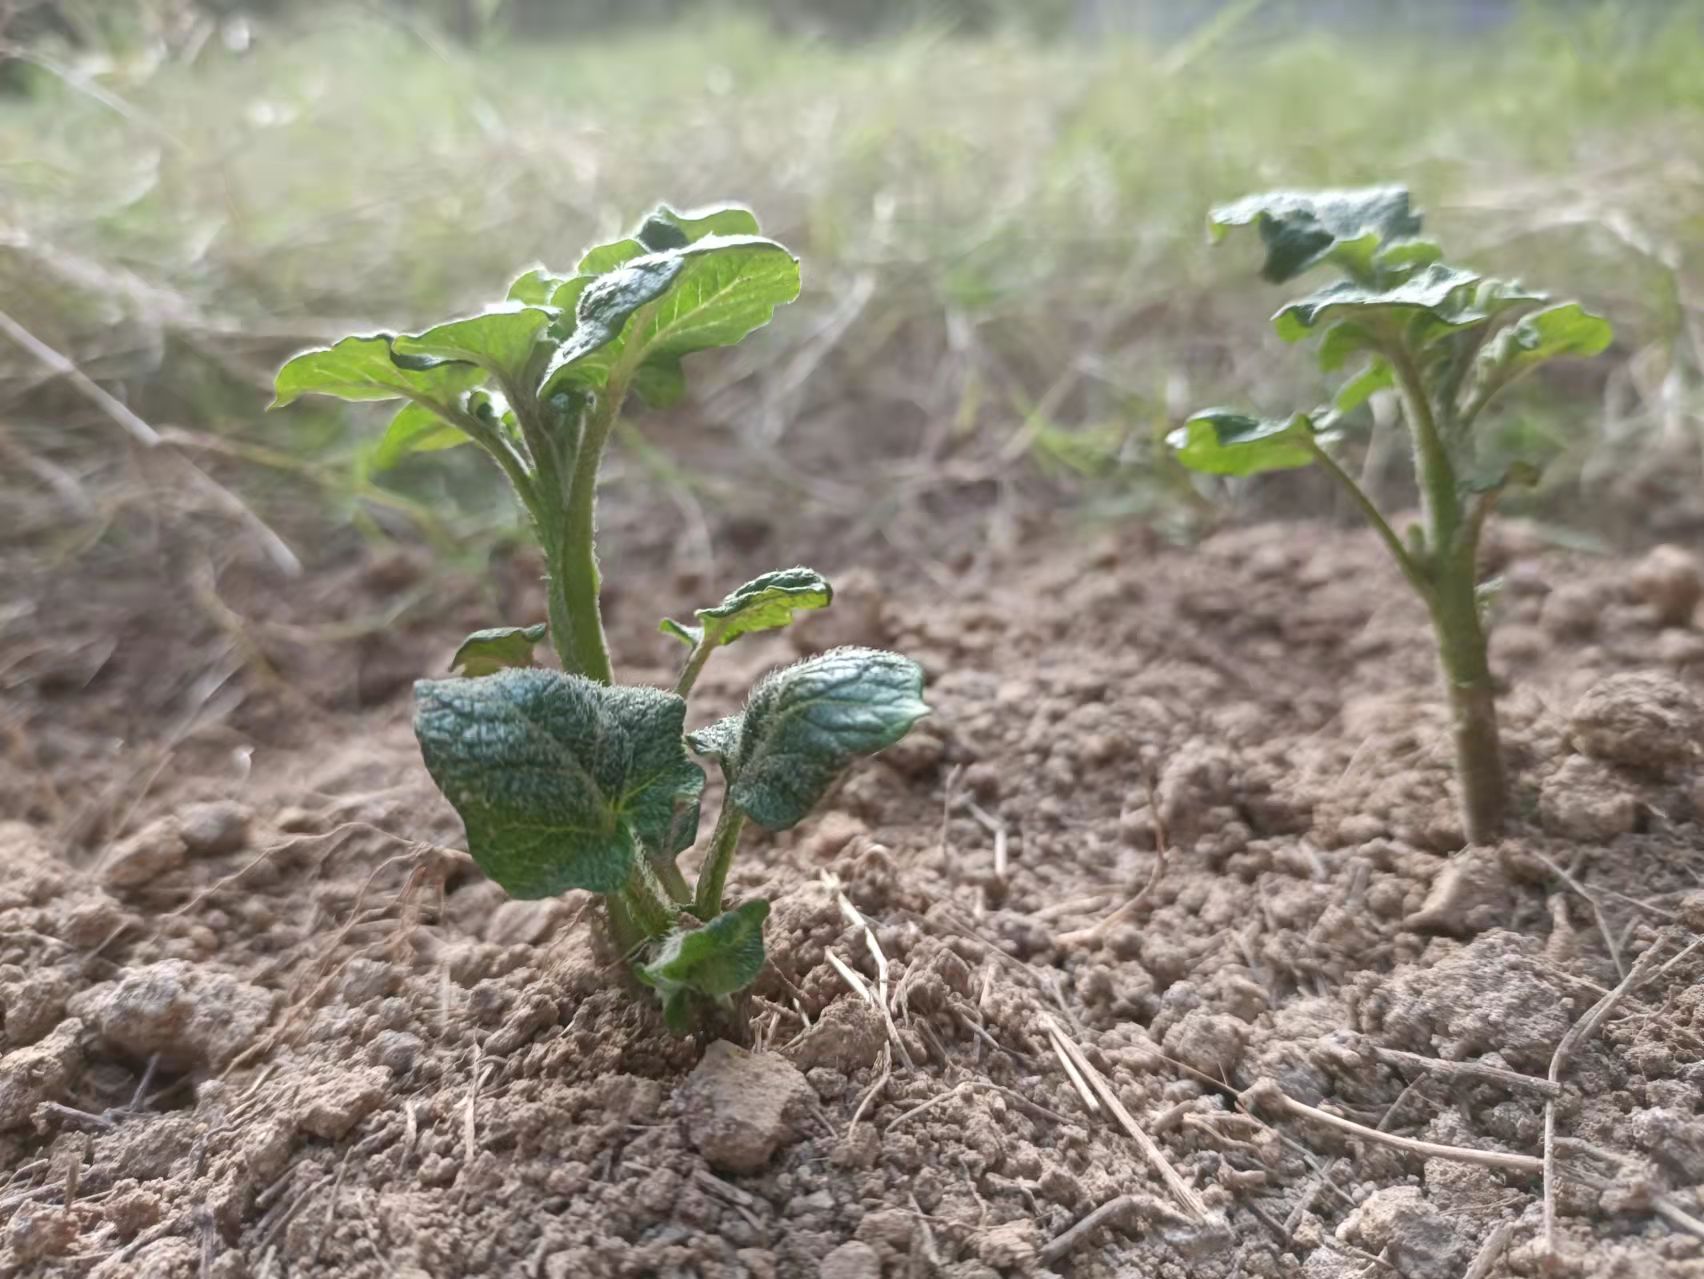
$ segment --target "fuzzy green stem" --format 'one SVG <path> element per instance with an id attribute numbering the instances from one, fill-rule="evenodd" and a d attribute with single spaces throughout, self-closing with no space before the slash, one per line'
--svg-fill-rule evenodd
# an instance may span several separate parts
<path id="1" fill-rule="evenodd" d="M 1414 589 L 1429 602 L 1432 596 L 1432 587 L 1424 568 L 1412 555 L 1358 483 L 1316 442 L 1310 440 L 1310 447 L 1316 458 L 1346 491 L 1383 542 Z"/>
<path id="2" fill-rule="evenodd" d="M 660 883 L 674 903 L 690 908 L 693 902 L 693 894 L 674 857 L 654 858 L 651 863 Z"/>
<path id="3" fill-rule="evenodd" d="M 745 818 L 730 797 L 725 796 L 723 806 L 705 862 L 700 872 L 696 895 L 695 912 L 701 920 L 709 921 L 721 913 L 723 893 Z"/>
<path id="4" fill-rule="evenodd" d="M 549 612 L 553 637 L 564 666 L 602 684 L 612 683 L 613 675 L 600 610 L 600 579 L 595 550 L 597 477 L 602 455 L 625 391 L 612 377 L 587 420 L 575 461 L 560 525 L 552 528 L 546 552 L 551 580 Z"/>
<path id="5" fill-rule="evenodd" d="M 1386 350 L 1395 371 L 1414 443 L 1416 471 L 1428 533 L 1432 590 L 1428 602 L 1451 712 L 1464 833 L 1471 844 L 1492 843 L 1502 836 L 1506 807 L 1506 782 L 1486 639 L 1480 615 L 1477 588 L 1478 527 L 1468 517 L 1455 471 L 1416 367 L 1405 348 L 1394 343 Z"/>
<path id="6" fill-rule="evenodd" d="M 641 858 L 636 864 L 627 884 L 621 891 L 619 901 L 645 939 L 656 939 L 665 936 L 676 926 L 676 911 L 649 860 Z"/>
<path id="7" fill-rule="evenodd" d="M 711 654 L 717 646 L 707 635 L 701 637 L 692 649 L 673 690 L 676 695 L 684 698 L 689 695 Z"/>

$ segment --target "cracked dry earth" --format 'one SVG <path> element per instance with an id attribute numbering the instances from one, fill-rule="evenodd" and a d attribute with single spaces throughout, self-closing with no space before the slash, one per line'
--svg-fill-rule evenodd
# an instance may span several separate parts
<path id="1" fill-rule="evenodd" d="M 361 649 L 356 694 L 302 733 L 277 690 L 230 677 L 242 705 L 210 727 L 182 727 L 142 799 L 78 841 L 69 777 L 98 794 L 115 768 L 99 718 L 145 685 L 120 652 L 86 688 L 43 667 L 20 695 L 35 752 L 8 754 L 0 831 L 0 1273 L 19 1276 L 480 1276 L 1167 1277 L 1704 1276 L 1704 767 L 1704 648 L 1695 560 L 1671 548 L 1623 561 L 1570 557 L 1506 527 L 1490 552 L 1503 579 L 1494 644 L 1518 817 L 1504 845 L 1462 853 L 1425 625 L 1370 538 L 1305 525 L 1225 531 L 1186 553 L 1136 535 L 1031 553 L 953 599 L 876 599 L 869 574 L 841 573 L 837 608 L 786 636 L 745 641 L 711 666 L 695 716 L 723 712 L 755 671 L 800 651 L 848 641 L 889 645 L 924 662 L 936 715 L 906 742 L 853 773 L 817 819 L 744 853 L 730 892 L 771 894 L 770 964 L 750 1003 L 754 1050 L 671 1038 L 591 942 L 585 901 L 509 902 L 456 852 L 461 829 L 424 776 L 407 724 L 406 674 L 437 667 L 466 627 L 453 609 Z M 635 677 L 663 682 L 670 659 L 643 598 L 615 598 L 618 650 L 649 657 Z M 1554 1125 L 1551 1246 L 1543 1223 L 1546 1108 Z M 270 669 L 306 685 L 327 667 L 275 651 Z"/>

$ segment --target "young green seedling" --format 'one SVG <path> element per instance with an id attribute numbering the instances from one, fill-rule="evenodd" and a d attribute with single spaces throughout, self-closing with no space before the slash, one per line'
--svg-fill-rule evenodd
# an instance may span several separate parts
<path id="1" fill-rule="evenodd" d="M 414 334 L 358 336 L 292 358 L 277 374 L 275 408 L 311 392 L 353 400 L 404 401 L 370 456 L 373 466 L 390 466 L 410 454 L 471 443 L 491 457 L 509 479 L 538 537 L 548 566 L 547 622 L 479 631 L 465 639 L 451 661 L 458 678 L 417 682 L 415 728 L 429 773 L 464 820 L 469 850 L 486 873 L 517 898 L 539 898 L 578 888 L 604 895 L 610 929 L 677 1031 L 692 1024 L 695 998 L 723 1004 L 754 981 L 764 963 L 765 900 L 724 910 L 723 893 L 744 822 L 780 831 L 803 821 L 854 759 L 892 745 L 926 713 L 919 666 L 895 653 L 841 648 L 771 673 L 755 686 L 744 711 L 688 733 L 686 699 L 713 651 L 747 634 L 788 625 L 796 612 L 829 606 L 833 589 L 818 573 L 802 567 L 766 574 L 696 613 L 696 624 L 661 623 L 690 648 L 673 690 L 615 684 L 600 609 L 600 582 L 594 543 L 596 488 L 601 457 L 630 392 L 659 408 L 684 392 L 683 356 L 738 342 L 799 293 L 799 263 L 782 245 L 762 237 L 750 212 L 730 206 L 685 217 L 664 206 L 625 239 L 591 248 L 568 275 L 529 270 L 497 307 Z M 718 762 L 727 784 L 721 814 L 695 886 L 688 885 L 676 859 L 696 842 L 704 774 L 687 749 Z M 549 635 L 562 670 L 534 666 L 533 649 Z"/>
<path id="2" fill-rule="evenodd" d="M 1337 269 L 1345 278 L 1278 309 L 1273 324 L 1287 342 L 1317 337 L 1320 365 L 1329 374 L 1361 361 L 1326 407 L 1266 420 L 1219 408 L 1200 411 L 1167 438 L 1182 463 L 1201 472 L 1236 477 L 1319 464 L 1342 486 L 1373 527 L 1430 613 L 1451 710 L 1464 831 L 1474 844 L 1497 839 L 1505 822 L 1506 789 L 1478 572 L 1478 550 L 1484 524 L 1498 497 L 1512 484 L 1534 482 L 1537 469 L 1529 462 L 1497 463 L 1474 427 L 1491 401 L 1511 383 L 1552 358 L 1601 354 L 1613 338 L 1609 323 L 1572 302 L 1557 303 L 1520 285 L 1445 263 L 1437 243 L 1421 237 L 1421 220 L 1404 188 L 1346 190 L 1256 195 L 1212 210 L 1208 227 L 1215 243 L 1236 227 L 1255 226 L 1265 246 L 1264 278 L 1281 284 L 1320 264 Z M 1346 416 L 1385 387 L 1395 389 L 1411 439 L 1422 521 L 1400 538 L 1365 492 L 1328 451 Z"/>

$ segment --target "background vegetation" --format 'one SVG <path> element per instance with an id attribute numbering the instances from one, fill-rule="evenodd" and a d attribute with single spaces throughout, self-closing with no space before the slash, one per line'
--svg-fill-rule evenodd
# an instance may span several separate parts
<path id="1" fill-rule="evenodd" d="M 685 417 L 780 490 L 797 487 L 868 532 L 903 508 L 1029 495 L 1073 515 L 1141 511 L 1172 528 L 1194 516 L 1193 489 L 1150 449 L 1186 408 L 1217 399 L 1270 410 L 1305 399 L 1306 361 L 1275 358 L 1276 341 L 1248 316 L 1252 252 L 1207 254 L 1201 228 L 1209 203 L 1266 186 L 1406 181 L 1456 259 L 1562 285 L 1616 321 L 1618 347 L 1598 366 L 1532 387 L 1507 429 L 1518 446 L 1565 454 L 1550 499 L 1571 520 L 1639 442 L 1668 482 L 1696 492 L 1704 463 L 1704 14 L 1700 4 L 1453 6 L 1448 22 L 1337 30 L 1329 5 L 1293 25 L 1294 5 L 1198 5 L 1187 26 L 1140 5 L 871 4 L 856 24 L 841 6 L 677 5 L 567 7 L 593 34 L 542 21 L 551 6 L 487 3 L 229 5 L 162 0 L 151 6 L 13 5 L 0 115 L 0 518 L 7 540 L 68 553 L 134 533 L 129 522 L 162 492 L 125 483 L 149 449 L 55 359 L 61 355 L 297 543 L 329 528 L 466 545 L 513 522 L 506 500 L 471 457 L 445 454 L 375 478 L 362 460 L 379 418 L 336 405 L 262 418 L 271 369 L 289 350 L 363 326 L 409 329 L 489 296 L 531 261 L 565 265 L 582 244 L 622 229 L 659 196 L 682 205 L 738 197 L 806 261 L 805 297 L 772 330 L 712 374 Z M 711 510 L 723 495 L 657 459 L 634 432 L 625 457 Z M 172 501 L 219 513 L 174 480 Z M 1374 434 L 1366 468 L 1392 466 Z"/>

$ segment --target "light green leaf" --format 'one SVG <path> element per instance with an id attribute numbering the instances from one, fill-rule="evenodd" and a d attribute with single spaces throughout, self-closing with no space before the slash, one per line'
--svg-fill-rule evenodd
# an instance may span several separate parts
<path id="1" fill-rule="evenodd" d="M 506 668 L 522 668 L 533 666 L 533 649 L 547 635 L 547 624 L 540 623 L 526 627 L 503 627 L 482 629 L 467 636 L 457 650 L 450 664 L 450 669 L 468 677 L 482 677 Z"/>
<path id="2" fill-rule="evenodd" d="M 636 976 L 659 992 L 668 1024 L 677 1032 L 685 1029 L 690 1007 L 683 996 L 691 992 L 722 1000 L 750 986 L 761 972 L 765 959 L 763 928 L 770 911 L 770 902 L 758 898 L 719 915 L 700 928 L 672 933 L 661 945 L 654 961 L 636 967 Z"/>
<path id="3" fill-rule="evenodd" d="M 816 571 L 801 566 L 767 573 L 737 588 L 715 606 L 695 611 L 700 626 L 690 627 L 665 618 L 661 630 L 694 645 L 707 638 L 712 645 L 727 645 L 745 634 L 788 626 L 795 612 L 827 608 L 833 599 L 832 586 Z"/>
<path id="4" fill-rule="evenodd" d="M 516 279 L 507 292 L 506 298 L 510 302 L 531 306 L 551 306 L 554 294 L 565 282 L 564 278 L 550 273 L 546 268 L 539 266 L 529 270 Z"/>
<path id="5" fill-rule="evenodd" d="M 1364 326 L 1341 321 L 1326 330 L 1318 349 L 1318 361 L 1323 372 L 1334 372 L 1341 368 L 1353 354 L 1375 348 L 1377 343 L 1376 336 Z"/>
<path id="6" fill-rule="evenodd" d="M 665 205 L 660 205 L 645 221 L 634 236 L 652 251 L 659 251 L 692 243 L 711 235 L 724 236 L 756 236 L 760 234 L 759 222 L 749 209 L 737 205 L 714 206 L 682 214 Z"/>
<path id="7" fill-rule="evenodd" d="M 642 256 L 650 251 L 642 241 L 633 236 L 605 244 L 594 246 L 586 251 L 577 265 L 577 272 L 585 277 L 592 278 L 612 271 L 631 259 Z"/>
<path id="8" fill-rule="evenodd" d="M 1261 274 L 1272 283 L 1283 282 L 1330 258 L 1356 278 L 1369 279 L 1378 250 L 1386 243 L 1418 235 L 1422 221 L 1410 208 L 1410 195 L 1404 188 L 1391 186 L 1348 190 L 1278 191 L 1245 198 L 1211 210 L 1208 229 L 1213 242 L 1221 241 L 1232 227 L 1256 225 L 1268 254 Z"/>
<path id="9" fill-rule="evenodd" d="M 1509 382 L 1551 359 L 1567 356 L 1592 358 L 1607 349 L 1613 339 L 1613 329 L 1606 320 L 1575 303 L 1569 302 L 1537 311 L 1496 335 L 1479 355 L 1481 375 L 1493 377 L 1499 385 Z"/>
<path id="10" fill-rule="evenodd" d="M 1317 433 L 1307 414 L 1297 413 L 1287 419 L 1259 419 L 1224 409 L 1210 409 L 1198 412 L 1166 438 L 1182 464 L 1199 472 L 1239 477 L 1310 465 L 1318 459 L 1312 445 Z"/>
<path id="11" fill-rule="evenodd" d="M 372 470 L 381 471 L 394 467 L 410 454 L 448 449 L 470 442 L 470 437 L 432 410 L 418 403 L 410 402 L 402 407 L 392 419 L 385 433 L 368 452 L 368 463 Z"/>
<path id="12" fill-rule="evenodd" d="M 901 739 L 930 709 L 922 700 L 923 673 L 914 661 L 892 653 L 860 648 L 839 648 L 772 673 L 756 686 L 743 713 L 702 729 L 688 740 L 695 750 L 718 759 L 729 782 L 729 798 L 748 818 L 771 830 L 789 829 L 808 815 L 854 758 L 875 753 Z"/>
<path id="13" fill-rule="evenodd" d="M 698 350 L 733 344 L 769 321 L 776 306 L 793 300 L 799 292 L 799 263 L 782 245 L 753 236 L 708 236 L 680 248 L 638 256 L 588 282 L 578 297 L 574 333 L 560 348 L 546 372 L 542 393 L 546 397 L 570 383 L 600 388 L 617 362 L 634 376 L 633 387 L 652 404 L 664 404 L 679 396 L 681 385 L 680 358 Z"/>
<path id="14" fill-rule="evenodd" d="M 487 374 L 476 365 L 461 363 L 416 362 L 416 357 L 405 357 L 406 366 L 393 359 L 391 334 L 346 337 L 331 347 L 303 352 L 285 363 L 276 375 L 273 408 L 283 407 L 305 394 L 323 394 L 351 401 L 379 401 L 405 397 L 423 404 L 450 404 L 458 393 L 479 384 Z"/>
<path id="15" fill-rule="evenodd" d="M 418 681 L 415 728 L 429 772 L 465 822 L 469 850 L 485 872 L 516 898 L 540 898 L 575 888 L 607 893 L 622 888 L 644 851 L 660 849 L 679 838 L 678 810 L 697 798 L 703 784 L 703 772 L 686 756 L 682 740 L 685 700 L 653 688 L 608 686 L 550 669 L 507 669 L 485 678 Z"/>
<path id="16" fill-rule="evenodd" d="M 1359 407 L 1375 393 L 1395 385 L 1394 373 L 1388 362 L 1381 358 L 1375 358 L 1363 371 L 1340 387 L 1333 399 L 1333 406 L 1338 414 L 1346 414 Z"/>
<path id="17" fill-rule="evenodd" d="M 696 647 L 703 635 L 703 631 L 701 627 L 687 625 L 677 622 L 672 619 L 664 618 L 659 625 L 659 631 L 682 641 L 690 647 Z"/>
<path id="18" fill-rule="evenodd" d="M 418 335 L 403 335 L 393 339 L 393 351 L 399 355 L 471 363 L 496 376 L 521 381 L 541 334 L 556 316 L 552 309 L 509 302 L 474 316 L 449 321 Z"/>
<path id="19" fill-rule="evenodd" d="M 1437 242 L 1422 238 L 1410 238 L 1392 241 L 1384 244 L 1374 255 L 1373 265 L 1380 273 L 1400 276 L 1442 260 L 1442 248 Z"/>

